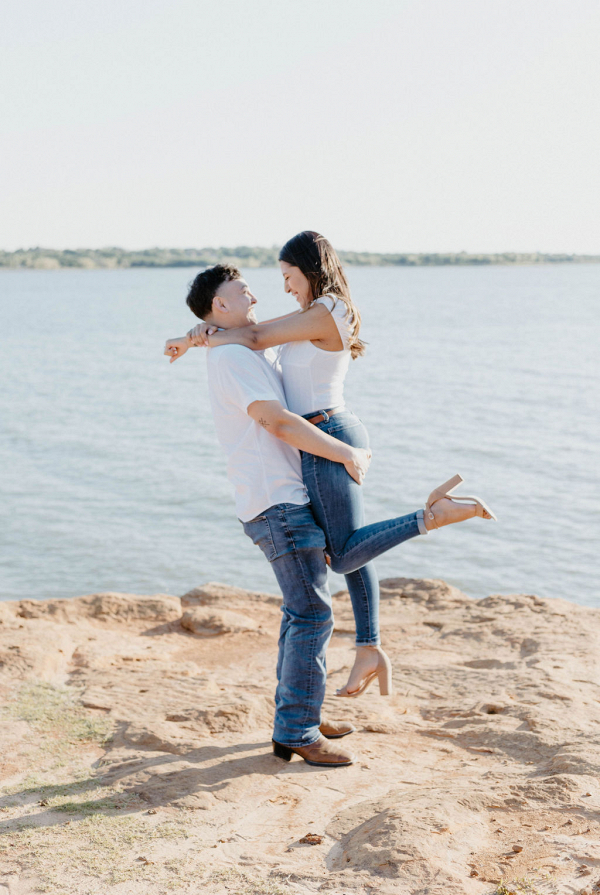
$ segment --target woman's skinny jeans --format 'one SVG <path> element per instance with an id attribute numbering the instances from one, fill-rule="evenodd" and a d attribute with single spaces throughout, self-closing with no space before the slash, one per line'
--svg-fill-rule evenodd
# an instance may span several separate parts
<path id="1" fill-rule="evenodd" d="M 302 472 L 315 519 L 325 534 L 332 570 L 345 576 L 355 617 L 357 645 L 376 645 L 380 643 L 379 620 L 379 583 L 372 561 L 375 557 L 401 543 L 420 534 L 427 534 L 422 510 L 403 516 L 365 526 L 362 489 L 347 472 L 343 464 L 302 452 Z M 315 410 L 304 418 L 322 413 L 327 418 L 316 425 L 322 431 L 354 447 L 368 448 L 368 434 L 362 422 L 351 411 L 341 411 L 330 417 L 322 410 Z"/>

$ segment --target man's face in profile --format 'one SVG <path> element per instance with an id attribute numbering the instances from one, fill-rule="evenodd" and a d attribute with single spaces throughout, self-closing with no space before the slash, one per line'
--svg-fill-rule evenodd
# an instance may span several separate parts
<path id="1" fill-rule="evenodd" d="M 219 326 L 226 328 L 240 327 L 258 323 L 254 307 L 258 302 L 244 279 L 235 279 L 224 282 L 218 289 L 214 299 L 219 298 L 223 306 L 223 310 L 218 310 L 213 300 L 213 316 L 218 316 Z"/>

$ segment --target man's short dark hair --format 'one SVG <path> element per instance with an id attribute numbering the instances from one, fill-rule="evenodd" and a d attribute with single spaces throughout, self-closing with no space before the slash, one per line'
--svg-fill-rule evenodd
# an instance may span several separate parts
<path id="1" fill-rule="evenodd" d="M 232 280 L 241 279 L 241 273 L 235 266 L 218 264 L 206 269 L 196 276 L 190 285 L 186 301 L 188 306 L 197 317 L 204 320 L 211 312 L 214 297 L 222 283 Z"/>

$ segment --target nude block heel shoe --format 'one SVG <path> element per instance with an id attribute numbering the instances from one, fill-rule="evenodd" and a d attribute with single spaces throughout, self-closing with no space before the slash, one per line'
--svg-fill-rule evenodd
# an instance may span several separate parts
<path id="1" fill-rule="evenodd" d="M 426 515 L 434 524 L 437 529 L 438 527 L 432 509 L 433 504 L 439 500 L 445 498 L 458 502 L 469 502 L 476 507 L 476 515 L 482 518 L 497 520 L 496 516 L 482 499 L 478 497 L 465 495 L 459 496 L 452 493 L 456 487 L 464 481 L 461 475 L 457 474 L 442 485 L 432 491 L 426 503 L 425 510 Z"/>
<path id="2" fill-rule="evenodd" d="M 358 646 L 357 651 L 357 656 L 347 684 L 336 692 L 335 696 L 356 698 L 366 691 L 372 682 L 377 678 L 379 682 L 379 688 L 381 696 L 388 696 L 392 694 L 392 667 L 388 655 L 378 646 Z M 377 664 L 375 669 L 367 671 L 362 678 L 357 688 L 350 690 L 349 683 L 357 669 L 360 675 L 362 669 L 372 668 L 372 651 L 377 651 Z"/>

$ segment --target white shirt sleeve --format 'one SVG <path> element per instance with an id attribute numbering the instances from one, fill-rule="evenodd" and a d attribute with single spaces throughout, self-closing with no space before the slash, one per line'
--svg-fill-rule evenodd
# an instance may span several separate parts
<path id="1" fill-rule="evenodd" d="M 218 353 L 216 369 L 222 396 L 226 397 L 227 401 L 245 412 L 250 405 L 256 401 L 280 401 L 280 397 L 275 391 L 269 380 L 262 358 L 250 349 L 239 345 L 227 345 L 211 350 Z"/>
<path id="2" fill-rule="evenodd" d="M 347 305 L 342 300 L 331 294 L 327 294 L 316 299 L 315 302 L 324 305 L 332 316 L 336 325 L 343 344 L 343 348 L 348 350 L 349 346 L 350 330 L 348 319 L 349 314 Z"/>

